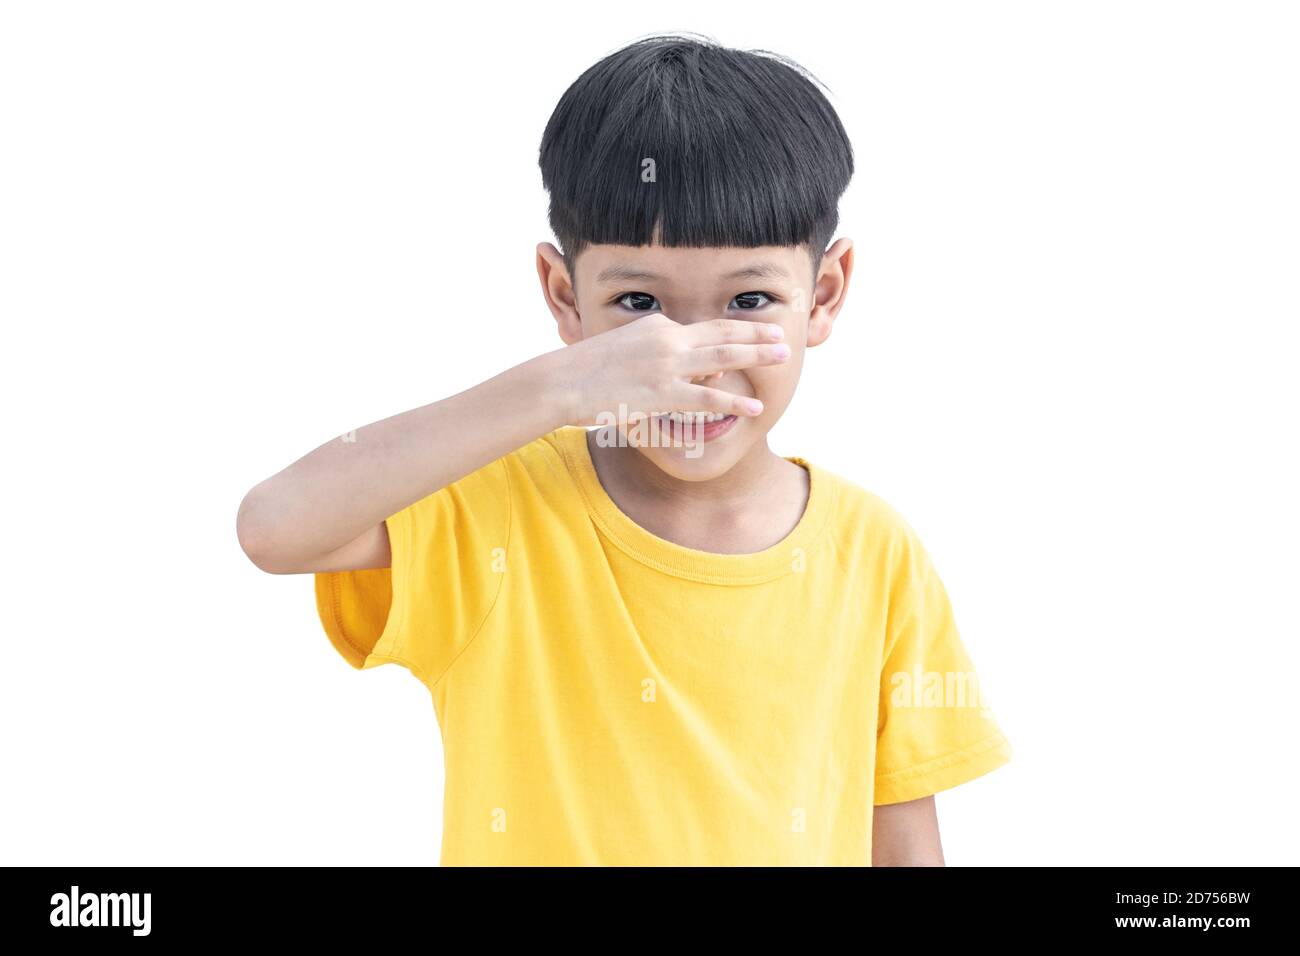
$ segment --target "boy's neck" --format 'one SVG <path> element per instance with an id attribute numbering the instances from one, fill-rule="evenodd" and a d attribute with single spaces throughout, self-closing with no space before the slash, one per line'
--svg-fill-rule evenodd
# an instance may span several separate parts
<path id="1" fill-rule="evenodd" d="M 684 481 L 666 473 L 633 447 L 601 446 L 588 434 L 588 449 L 602 487 L 621 511 L 652 534 L 682 546 L 723 554 L 753 553 L 776 545 L 790 533 L 802 517 L 809 495 L 809 474 L 803 467 L 773 453 L 764 440 L 756 445 L 726 473 L 709 481 Z"/>

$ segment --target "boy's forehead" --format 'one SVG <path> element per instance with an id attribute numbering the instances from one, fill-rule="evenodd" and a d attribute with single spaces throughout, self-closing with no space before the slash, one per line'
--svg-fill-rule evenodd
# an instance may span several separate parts
<path id="1" fill-rule="evenodd" d="M 801 246 L 721 247 L 669 247 L 658 245 L 635 246 L 608 244 L 591 244 L 579 255 L 576 267 L 578 284 L 608 285 L 636 281 L 655 281 L 667 284 L 706 284 L 748 279 L 776 281 L 791 281 L 802 277 L 806 256 Z"/>

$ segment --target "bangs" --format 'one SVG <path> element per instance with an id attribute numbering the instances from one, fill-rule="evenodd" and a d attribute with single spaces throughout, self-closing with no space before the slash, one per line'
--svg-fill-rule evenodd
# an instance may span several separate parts
<path id="1" fill-rule="evenodd" d="M 852 148 L 839 119 L 814 82 L 795 63 L 764 51 L 733 51 L 707 41 L 676 35 L 639 41 L 603 59 L 580 76 L 563 95 L 544 131 L 539 160 L 544 184 L 550 194 L 549 221 L 572 272 L 572 260 L 590 243 L 703 247 L 807 246 L 816 263 L 838 224 L 838 201 L 853 174 Z"/>

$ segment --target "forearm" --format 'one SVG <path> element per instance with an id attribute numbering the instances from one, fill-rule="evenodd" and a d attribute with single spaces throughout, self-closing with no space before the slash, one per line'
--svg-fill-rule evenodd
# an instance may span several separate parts
<path id="1" fill-rule="evenodd" d="M 252 488 L 241 503 L 237 520 L 239 539 L 244 549 L 259 565 L 282 567 L 300 566 L 343 546 L 398 511 L 565 423 L 566 399 L 560 349 L 526 361 L 460 393 L 365 426 L 327 442 Z"/>

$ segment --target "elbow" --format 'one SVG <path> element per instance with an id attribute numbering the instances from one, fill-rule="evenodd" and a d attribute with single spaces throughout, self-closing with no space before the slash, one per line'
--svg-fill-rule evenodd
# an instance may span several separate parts
<path id="1" fill-rule="evenodd" d="M 259 569 L 268 573 L 277 573 L 271 547 L 271 535 L 262 515 L 264 511 L 259 505 L 258 494 L 258 487 L 254 487 L 244 497 L 240 503 L 236 518 L 236 533 L 239 544 L 246 557 Z"/>

